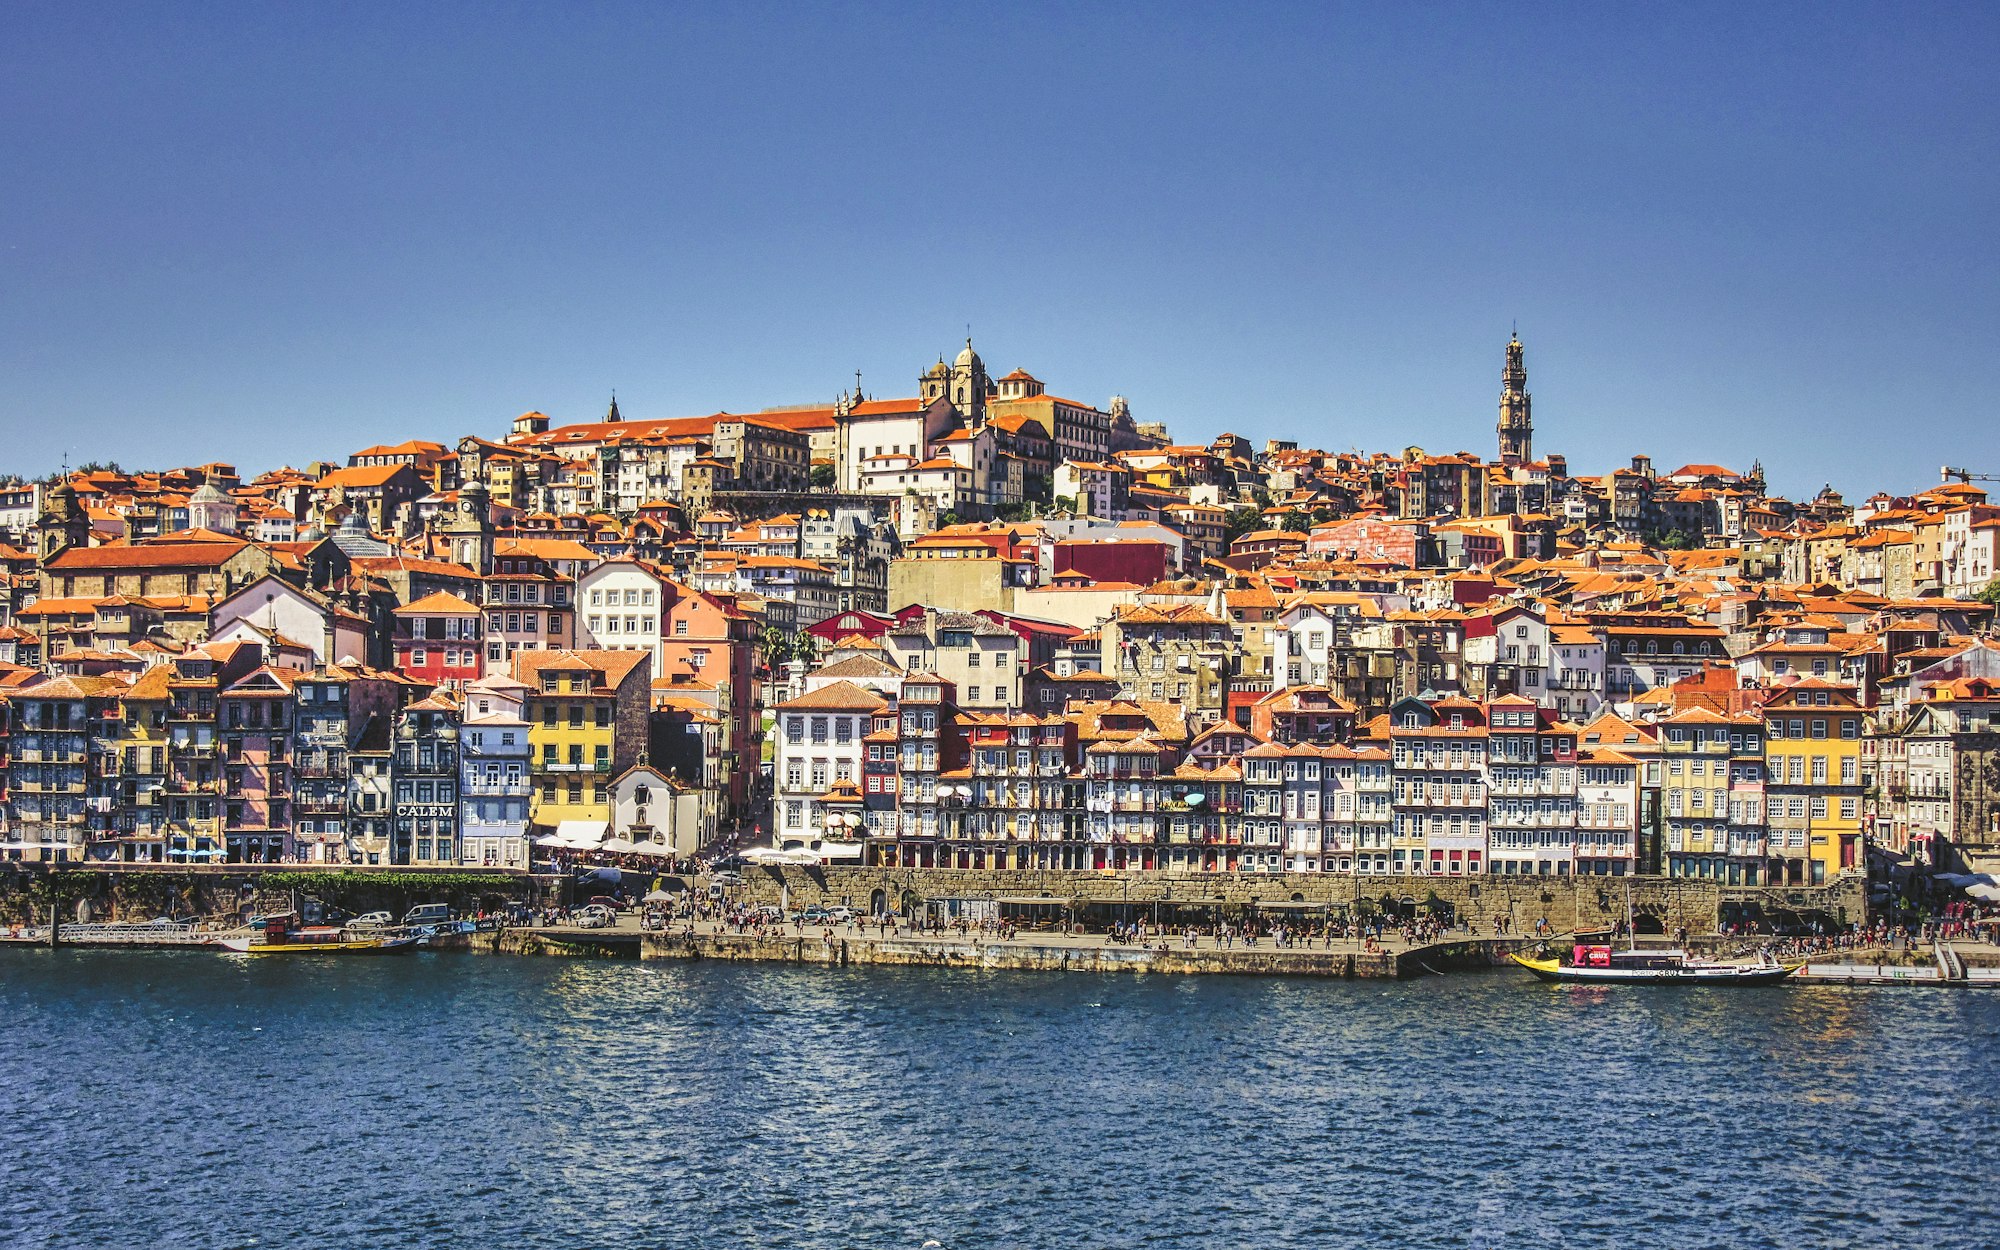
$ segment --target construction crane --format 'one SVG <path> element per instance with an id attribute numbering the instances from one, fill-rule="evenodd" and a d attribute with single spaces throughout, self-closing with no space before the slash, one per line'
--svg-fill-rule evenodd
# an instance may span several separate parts
<path id="1" fill-rule="evenodd" d="M 1963 468 L 1944 466 L 1941 469 L 1941 481 L 1947 483 L 1955 480 L 1962 483 L 1969 483 L 1973 481 L 1984 481 L 1989 482 L 2000 481 L 2000 475 L 1975 473 Z"/>

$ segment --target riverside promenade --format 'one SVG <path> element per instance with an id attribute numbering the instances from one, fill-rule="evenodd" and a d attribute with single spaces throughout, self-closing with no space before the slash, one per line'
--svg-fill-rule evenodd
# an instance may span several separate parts
<path id="1" fill-rule="evenodd" d="M 554 954 L 662 960 L 793 963 L 831 967 L 891 966 L 999 970 L 1235 975 L 1265 975 L 1397 979 L 1494 966 L 1526 940 L 1449 934 L 1427 943 L 1409 944 L 1394 936 L 1376 944 L 1350 939 L 1322 939 L 1282 946 L 1266 936 L 1253 943 L 1202 936 L 1191 945 L 1181 934 L 1153 935 L 1143 942 L 1115 943 L 1106 934 L 1027 930 L 1009 938 L 979 933 L 888 931 L 866 925 L 776 926 L 746 933 L 713 921 L 681 922 L 665 931 L 641 931 L 630 916 L 609 928 L 518 927 L 467 938 L 471 950 L 507 954 Z"/>

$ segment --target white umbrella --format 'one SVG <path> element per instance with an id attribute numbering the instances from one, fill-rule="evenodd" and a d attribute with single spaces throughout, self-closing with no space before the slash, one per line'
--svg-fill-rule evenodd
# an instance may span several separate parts
<path id="1" fill-rule="evenodd" d="M 565 841 L 559 835 L 549 834 L 533 840 L 534 845 L 542 847 L 554 847 L 566 845 Z"/>
<path id="2" fill-rule="evenodd" d="M 647 903 L 666 902 L 674 901 L 673 896 L 663 890 L 656 889 L 647 894 L 642 901 Z"/>
<path id="3" fill-rule="evenodd" d="M 598 849 L 607 853 L 618 854 L 630 853 L 635 849 L 634 844 L 626 839 L 614 837 L 606 840 Z"/>

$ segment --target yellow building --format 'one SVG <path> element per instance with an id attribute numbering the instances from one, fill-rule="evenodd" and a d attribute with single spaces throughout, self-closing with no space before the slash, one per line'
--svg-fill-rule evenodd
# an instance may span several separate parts
<path id="1" fill-rule="evenodd" d="M 1679 710 L 1660 722 L 1664 774 L 1662 787 L 1665 825 L 1664 863 L 1669 876 L 1722 878 L 1728 852 L 1729 726 L 1725 719 L 1709 709 L 1692 707 Z"/>
<path id="2" fill-rule="evenodd" d="M 1783 867 L 1784 879 L 1771 884 L 1823 884 L 1842 872 L 1866 867 L 1861 832 L 1860 750 L 1863 733 L 1863 712 L 1851 691 L 1826 680 L 1806 679 L 1778 690 L 1764 706 L 1769 852 L 1774 868 Z"/>
<path id="3" fill-rule="evenodd" d="M 528 687 L 525 714 L 529 724 L 531 800 L 530 821 L 540 834 L 558 829 L 566 822 L 588 822 L 601 836 L 611 819 L 611 780 L 638 762 L 645 749 L 650 704 L 651 652 L 643 649 L 610 651 L 580 650 L 530 650 L 515 653 L 511 676 Z"/>
<path id="4" fill-rule="evenodd" d="M 164 794 L 168 775 L 166 725 L 171 702 L 169 683 L 175 670 L 164 663 L 146 670 L 124 694 L 112 751 L 106 756 L 107 778 L 114 778 L 114 820 L 120 846 L 118 859 L 129 862 L 163 862 L 165 858 L 166 812 Z"/>

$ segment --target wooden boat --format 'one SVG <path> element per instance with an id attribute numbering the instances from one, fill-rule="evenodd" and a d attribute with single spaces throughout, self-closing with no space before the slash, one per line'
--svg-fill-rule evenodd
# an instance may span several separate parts
<path id="1" fill-rule="evenodd" d="M 1509 958 L 1544 981 L 1607 985 L 1761 985 L 1777 983 L 1794 974 L 1803 964 L 1784 965 L 1764 955 L 1756 963 L 1742 964 L 1695 960 L 1682 950 L 1640 951 L 1636 945 L 1630 885 L 1626 886 L 1628 948 L 1619 952 L 1610 943 L 1611 933 L 1604 931 L 1576 934 L 1568 962 L 1559 953 L 1532 957 L 1513 951 Z"/>
<path id="2" fill-rule="evenodd" d="M 298 927 L 294 916 L 273 916 L 265 920 L 261 937 L 254 933 L 217 939 L 216 948 L 233 953 L 257 955 L 304 954 L 385 954 L 404 953 L 415 948 L 420 935 L 389 932 L 374 929 L 346 930 L 330 926 Z"/>
<path id="3" fill-rule="evenodd" d="M 1787 965 L 1768 960 L 1745 964 L 1693 960 L 1684 950 L 1614 952 L 1605 947 L 1581 946 L 1567 964 L 1558 956 L 1535 958 L 1516 952 L 1511 959 L 1544 981 L 1608 985 L 1769 985 L 1785 980 L 1803 964 Z"/>

